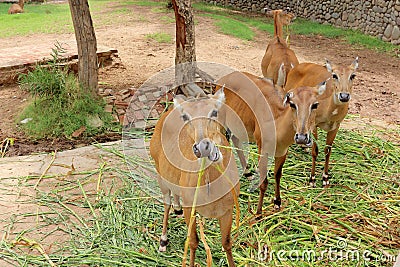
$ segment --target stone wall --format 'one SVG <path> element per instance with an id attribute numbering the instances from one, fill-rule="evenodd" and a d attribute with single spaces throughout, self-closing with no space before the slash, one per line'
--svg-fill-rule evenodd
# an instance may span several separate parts
<path id="1" fill-rule="evenodd" d="M 388 1 L 382 0 L 317 0 L 311 1 L 297 0 L 295 1 L 283 0 L 203 0 L 209 3 L 223 5 L 227 4 L 237 9 L 254 12 L 262 12 L 265 7 L 272 9 L 283 9 L 288 8 L 299 17 L 307 18 L 322 23 L 328 23 L 339 27 L 359 30 L 369 35 L 375 36 L 389 42 L 396 44 L 400 44 L 400 0 L 392 0 Z"/>

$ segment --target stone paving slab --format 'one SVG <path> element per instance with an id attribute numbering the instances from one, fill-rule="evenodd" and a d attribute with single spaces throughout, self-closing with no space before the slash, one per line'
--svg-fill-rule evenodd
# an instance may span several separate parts
<path id="1" fill-rule="evenodd" d="M 21 65 L 33 64 L 39 61 L 47 60 L 51 59 L 51 55 L 52 51 L 55 47 L 55 43 L 52 41 L 41 41 L 40 45 L 35 44 L 15 47 L 0 48 L 0 72 L 2 68 L 9 68 Z M 66 53 L 62 55 L 67 58 L 76 57 L 77 59 L 77 49 L 76 40 L 67 40 L 67 41 L 59 42 Z M 109 51 L 116 52 L 118 50 L 99 45 L 97 53 L 105 53 Z"/>

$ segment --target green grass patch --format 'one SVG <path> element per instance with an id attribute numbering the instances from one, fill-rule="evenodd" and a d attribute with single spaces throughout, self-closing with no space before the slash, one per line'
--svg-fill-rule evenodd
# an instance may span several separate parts
<path id="1" fill-rule="evenodd" d="M 163 15 L 165 16 L 163 16 L 159 19 L 164 23 L 168 24 L 173 23 L 175 24 L 175 17 L 169 16 Z"/>
<path id="2" fill-rule="evenodd" d="M 223 33 L 231 35 L 248 40 L 252 40 L 252 34 L 254 37 L 254 33 L 249 33 L 253 28 L 273 34 L 274 28 L 272 19 L 261 15 L 257 16 L 251 15 L 239 14 L 231 9 L 222 7 L 217 5 L 212 5 L 204 3 L 194 3 L 193 7 L 200 15 L 212 17 L 216 19 L 216 23 Z M 306 19 L 298 18 L 294 22 L 290 27 L 292 34 L 307 35 L 319 35 L 334 39 L 340 39 L 352 45 L 382 52 L 386 52 L 395 55 L 396 51 L 398 51 L 398 46 L 383 41 L 378 38 L 364 34 L 358 31 L 343 29 L 329 25 L 320 24 Z M 240 21 L 240 23 L 236 25 L 236 21 Z M 238 26 L 240 29 L 236 30 L 234 29 Z"/>
<path id="3" fill-rule="evenodd" d="M 0 3 L 0 38 L 4 38 L 19 35 L 26 35 L 36 33 L 68 33 L 73 32 L 73 25 L 68 4 L 47 4 L 43 5 L 33 4 L 25 4 L 24 8 L 25 12 L 21 14 L 13 15 L 6 14 L 10 5 L 11 4 Z"/>
<path id="4" fill-rule="evenodd" d="M 240 210 L 240 225 L 237 231 L 235 221 L 232 235 L 238 234 L 238 238 L 234 239 L 233 254 L 237 266 L 281 266 L 344 267 L 361 266 L 392 267 L 400 248 L 400 184 L 399 179 L 400 145 L 382 139 L 378 136 L 388 134 L 370 127 L 365 133 L 341 129 L 335 141 L 331 161 L 331 187 L 322 189 L 321 175 L 323 154 L 318 159 L 318 188 L 311 188 L 307 186 L 312 156 L 298 147 L 291 147 L 288 158 L 284 166 L 281 189 L 283 203 L 281 211 L 275 212 L 270 200 L 273 196 L 274 181 L 271 177 L 264 205 L 264 213 L 262 219 L 254 223 L 254 215 L 248 211 L 257 209 L 258 192 L 248 192 L 252 182 L 242 178 L 239 202 Z M 30 229 L 25 229 L 19 233 L 20 238 L 34 231 L 50 225 L 70 236 L 70 241 L 62 244 L 61 248 L 53 251 L 49 256 L 57 266 L 75 266 L 81 264 L 93 266 L 181 266 L 183 251 L 187 228 L 183 219 L 170 216 L 168 233 L 169 241 L 166 253 L 159 253 L 158 248 L 162 222 L 163 206 L 139 186 L 143 181 L 156 186 L 155 178 L 149 176 L 153 165 L 149 160 L 114 149 L 103 148 L 123 159 L 134 168 L 132 172 L 110 166 L 88 173 L 84 178 L 58 181 L 57 188 L 49 193 L 39 191 L 33 202 L 49 208 L 49 212 L 42 214 L 29 213 L 16 218 L 34 216 L 40 220 Z M 18 261 L 30 266 L 42 266 L 48 263 L 43 256 L 11 246 L 11 240 L 5 240 L 0 243 L 0 253 L 5 259 Z M 227 266 L 225 254 L 221 249 L 219 227 L 216 220 L 208 219 L 205 228 L 206 240 L 211 249 L 215 266 Z M 100 185 L 101 191 L 90 195 L 83 190 L 85 198 L 73 196 L 68 190 L 90 183 L 90 175 L 98 177 L 101 171 L 102 179 L 114 179 L 111 186 Z M 204 263 L 206 258 L 204 248 L 201 243 L 197 251 L 197 262 Z M 29 181 L 39 177 L 26 177 L 19 184 L 29 186 Z M 71 211 L 71 207 L 79 207 L 88 211 L 77 213 Z M 265 247 L 268 248 L 270 258 L 264 258 Z M 323 147 L 323 137 L 318 144 Z M 152 194 L 161 196 L 154 190 Z M 400 128 L 395 134 L 400 134 Z"/>
<path id="5" fill-rule="evenodd" d="M 206 16 L 212 18 L 216 20 L 215 24 L 219 29 L 222 33 L 236 37 L 240 39 L 249 41 L 253 40 L 253 39 L 255 35 L 254 31 L 245 23 L 242 22 L 236 19 L 226 16 L 219 15 L 213 14 L 207 14 Z"/>
<path id="6" fill-rule="evenodd" d="M 133 1 L 129 3 L 133 3 L 131 4 L 141 6 L 158 7 L 162 7 L 160 6 L 166 7 L 167 1 L 148 1 L 145 0 L 141 1 Z"/>
<path id="7" fill-rule="evenodd" d="M 146 38 L 149 39 L 157 41 L 155 42 L 164 43 L 171 43 L 172 41 L 172 36 L 166 33 L 152 33 L 150 34 L 146 34 Z"/>
<path id="8" fill-rule="evenodd" d="M 21 126 L 25 133 L 35 139 L 61 137 L 59 136 L 71 137 L 72 133 L 82 127 L 86 128 L 83 136 L 94 136 L 112 128 L 112 116 L 104 111 L 105 104 L 103 100 L 94 98 L 90 93 L 82 91 L 80 92 L 75 92 L 75 97 L 61 100 L 61 99 L 48 98 L 44 99 L 40 98 L 36 99 L 28 106 L 27 106 L 19 117 L 19 121 L 30 118 L 31 120 Z M 64 97 L 68 97 L 66 94 Z"/>

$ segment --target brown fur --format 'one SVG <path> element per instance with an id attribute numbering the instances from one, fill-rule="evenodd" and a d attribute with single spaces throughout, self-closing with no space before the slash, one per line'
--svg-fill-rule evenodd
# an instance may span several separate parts
<path id="1" fill-rule="evenodd" d="M 327 81 L 327 88 L 325 93 L 319 97 L 319 106 L 316 117 L 316 126 L 327 132 L 326 146 L 325 151 L 325 162 L 323 178 L 323 184 L 328 186 L 329 182 L 328 178 L 329 160 L 331 152 L 331 147 L 341 123 L 347 114 L 348 110 L 349 102 L 341 102 L 339 99 L 339 93 L 351 94 L 353 81 L 351 77 L 355 72 L 358 66 L 358 58 L 350 65 L 345 67 L 337 66 L 332 67 L 328 60 L 325 67 L 314 63 L 303 63 L 298 65 L 289 73 L 286 88 L 288 90 L 300 86 L 314 86 L 324 81 Z M 313 162 L 311 174 L 310 184 L 315 187 L 315 174 L 316 160 L 318 153 L 318 148 L 314 141 L 313 148 Z M 313 131 L 315 138 L 318 138 L 316 127 Z M 339 79 L 334 78 L 335 74 Z"/>
<path id="2" fill-rule="evenodd" d="M 8 14 L 15 14 L 22 13 L 24 12 L 23 7 L 24 9 L 24 0 L 19 0 L 19 3 L 17 4 L 12 4 L 8 11 Z"/>
<path id="3" fill-rule="evenodd" d="M 202 137 L 207 138 L 218 145 L 228 147 L 229 143 L 221 132 L 221 124 L 207 118 L 211 111 L 219 109 L 214 98 L 210 99 L 204 99 L 187 102 L 180 101 L 178 105 L 176 104 L 174 109 L 163 114 L 157 124 L 150 142 L 150 153 L 154 160 L 157 171 L 159 175 L 158 181 L 164 197 L 164 215 L 162 236 L 160 242 L 160 251 L 164 250 L 161 242 L 166 240 L 168 218 L 171 205 L 171 192 L 174 196 L 175 209 L 180 209 L 179 197 L 182 198 L 185 221 L 189 225 L 192 206 L 200 165 L 200 161 L 193 151 L 193 147 Z M 227 255 L 228 262 L 230 267 L 235 266 L 232 254 L 231 228 L 234 199 L 232 192 L 239 194 L 239 178 L 235 161 L 230 149 L 220 147 L 222 158 L 219 162 L 212 162 L 208 160 L 197 199 L 196 211 L 206 217 L 219 218 L 222 240 L 222 244 Z M 194 224 L 190 233 L 190 267 L 195 265 L 195 254 L 199 241 L 196 231 L 196 224 Z M 189 115 L 191 120 L 185 124 L 182 119 L 184 115 Z M 226 176 L 222 175 L 216 168 L 216 164 L 220 165 Z M 228 177 L 232 184 L 227 181 Z M 233 190 L 232 185 L 235 185 Z"/>
<path id="4" fill-rule="evenodd" d="M 315 112 L 310 108 L 317 100 L 317 95 L 324 90 L 321 88 L 317 89 L 309 87 L 296 88 L 290 91 L 290 95 L 283 97 L 280 89 L 275 87 L 269 80 L 257 77 L 249 73 L 233 72 L 220 79 L 217 83 L 225 86 L 226 105 L 231 108 L 222 115 L 223 116 L 227 126 L 232 132 L 232 139 L 236 147 L 241 148 L 241 143 L 247 139 L 250 141 L 255 141 L 258 147 L 259 158 L 259 162 L 258 166 L 261 180 L 260 189 L 260 195 L 257 213 L 261 214 L 264 194 L 268 183 L 266 175 L 267 175 L 268 156 L 275 156 L 275 202 L 276 208 L 280 208 L 280 180 L 282 173 L 282 169 L 287 153 L 288 147 L 294 143 L 296 134 L 309 135 L 314 126 Z M 246 169 L 246 161 L 243 153 L 239 148 L 238 153 L 242 167 Z M 288 106 L 287 102 L 297 105 L 297 112 Z"/>
<path id="5" fill-rule="evenodd" d="M 286 42 L 283 37 L 283 33 L 282 27 L 285 25 L 289 25 L 294 17 L 294 15 L 281 10 L 272 11 L 274 18 L 274 38 L 270 42 L 267 47 L 266 51 L 261 63 L 261 69 L 264 76 L 265 77 L 273 80 L 274 84 L 281 86 L 285 85 L 287 75 L 291 69 L 295 66 L 299 64 L 298 60 L 293 50 L 288 47 Z M 283 72 L 283 80 L 278 80 L 279 71 Z"/>

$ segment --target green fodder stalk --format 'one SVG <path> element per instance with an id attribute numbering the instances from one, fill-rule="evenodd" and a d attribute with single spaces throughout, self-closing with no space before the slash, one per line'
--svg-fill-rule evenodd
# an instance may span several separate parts
<path id="1" fill-rule="evenodd" d="M 308 181 L 311 165 L 311 155 L 294 146 L 290 148 L 288 159 L 285 163 L 281 182 L 282 210 L 275 211 L 272 203 L 274 184 L 272 177 L 268 177 L 270 184 L 267 191 L 263 209 L 263 216 L 259 221 L 251 211 L 256 211 L 258 192 L 248 192 L 252 182 L 241 178 L 241 194 L 239 198 L 240 222 L 238 230 L 233 229 L 232 236 L 239 235 L 234 241 L 233 254 L 237 266 L 376 266 L 393 266 L 393 260 L 400 250 L 400 188 L 399 179 L 400 149 L 398 144 L 379 138 L 380 133 L 374 130 L 374 135 L 341 129 L 334 143 L 331 159 L 331 187 L 322 189 L 323 152 L 318 158 L 317 171 L 317 188 L 309 188 Z M 57 224 L 71 239 L 57 250 L 48 255 L 57 266 L 73 266 L 81 264 L 92 266 L 181 266 L 184 245 L 187 228 L 183 219 L 170 216 L 167 252 L 163 254 L 157 252 L 162 225 L 163 205 L 138 186 L 138 181 L 146 180 L 150 183 L 156 183 L 151 173 L 151 162 L 132 156 L 126 159 L 121 151 L 109 149 L 108 153 L 113 153 L 141 171 L 133 172 L 110 167 L 103 170 L 103 179 L 114 177 L 113 190 L 104 189 L 104 193 L 82 196 L 68 197 L 62 189 L 81 188 L 77 182 L 61 184 L 51 195 L 43 194 L 37 201 L 42 206 L 49 206 L 56 215 L 56 220 L 46 213 L 41 214 L 48 224 Z M 205 236 L 213 254 L 213 262 L 218 266 L 227 266 L 225 254 L 221 249 L 218 220 L 207 220 Z M 26 263 L 30 266 L 42 266 L 46 264 L 46 259 L 9 246 L 7 242 L 0 245 L 1 252 L 6 258 Z M 200 243 L 196 258 L 198 263 L 203 264 L 207 258 L 204 248 Z M 87 210 L 85 217 L 73 212 L 74 207 L 81 207 Z M 325 145 L 321 132 L 320 149 Z M 84 179 L 79 179 L 81 184 L 87 184 Z"/>

